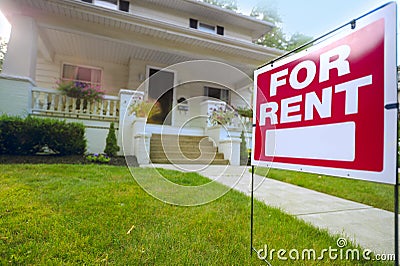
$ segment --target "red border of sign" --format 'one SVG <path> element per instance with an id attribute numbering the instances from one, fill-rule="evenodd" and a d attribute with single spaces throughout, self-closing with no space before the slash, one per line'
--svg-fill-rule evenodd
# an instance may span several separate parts
<path id="1" fill-rule="evenodd" d="M 257 88 L 258 75 L 291 62 L 322 48 L 335 41 L 342 39 L 358 30 L 363 28 L 383 18 L 385 23 L 384 44 L 384 105 L 397 103 L 397 85 L 396 22 L 396 3 L 392 2 L 366 16 L 361 18 L 356 21 L 356 29 L 352 30 L 349 25 L 346 29 L 336 32 L 336 36 L 330 37 L 306 50 L 293 55 L 276 62 L 272 65 L 267 65 L 255 71 L 254 88 Z M 395 184 L 397 167 L 396 157 L 397 149 L 397 109 L 384 109 L 384 135 L 383 170 L 378 172 L 374 171 L 359 170 L 319 166 L 302 164 L 302 160 L 298 159 L 300 163 L 287 163 L 255 160 L 253 152 L 252 154 L 252 165 L 283 169 L 309 172 L 351 178 L 365 180 L 382 183 Z M 256 119 L 257 97 L 257 89 L 254 89 L 254 101 L 253 105 L 255 109 L 253 117 L 253 121 L 257 123 Z M 253 151 L 260 140 L 256 139 L 255 131 L 253 127 Z"/>

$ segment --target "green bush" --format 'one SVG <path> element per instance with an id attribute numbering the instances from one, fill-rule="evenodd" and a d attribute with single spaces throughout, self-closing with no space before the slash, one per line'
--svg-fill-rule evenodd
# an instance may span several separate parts
<path id="1" fill-rule="evenodd" d="M 247 165 L 248 161 L 248 156 L 249 156 L 248 152 L 245 138 L 243 130 L 241 134 L 240 154 L 240 165 Z"/>
<path id="2" fill-rule="evenodd" d="M 41 151 L 45 148 L 50 150 L 59 155 L 79 155 L 84 154 L 86 147 L 86 141 L 84 137 L 85 129 L 83 125 L 78 123 L 67 123 L 63 121 L 51 119 L 44 119 L 27 116 L 27 118 L 13 117 L 4 115 L 0 117 L 0 154 L 23 155 L 34 155 Z"/>
<path id="3" fill-rule="evenodd" d="M 120 148 L 117 144 L 117 139 L 115 133 L 114 123 L 113 122 L 110 124 L 110 128 L 106 139 L 106 146 L 104 152 L 106 154 L 110 156 L 115 156 L 120 149 Z"/>
<path id="4" fill-rule="evenodd" d="M 101 163 L 105 164 L 110 162 L 111 160 L 111 158 L 106 155 L 108 154 L 103 154 L 93 153 L 95 154 L 90 154 L 86 156 L 86 160 L 93 163 Z"/>

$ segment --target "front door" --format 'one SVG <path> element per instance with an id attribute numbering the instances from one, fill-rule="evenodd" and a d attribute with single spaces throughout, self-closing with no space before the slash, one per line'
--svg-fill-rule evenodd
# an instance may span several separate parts
<path id="1" fill-rule="evenodd" d="M 172 116 L 170 113 L 172 109 L 173 100 L 174 72 L 164 71 L 157 69 L 149 68 L 149 82 L 148 95 L 149 99 L 157 100 L 160 109 L 159 113 L 154 115 L 148 119 L 148 123 L 156 124 L 160 124 L 171 125 L 172 120 Z"/>

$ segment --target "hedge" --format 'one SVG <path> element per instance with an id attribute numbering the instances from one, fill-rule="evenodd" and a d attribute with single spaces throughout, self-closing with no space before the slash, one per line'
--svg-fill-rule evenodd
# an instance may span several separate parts
<path id="1" fill-rule="evenodd" d="M 77 123 L 66 123 L 68 122 L 52 119 L 47 119 L 37 118 L 29 116 L 26 118 L 15 117 L 4 115 L 0 117 L 0 154 L 21 155 L 34 155 L 46 148 L 47 148 L 59 155 L 79 155 L 84 154 L 86 147 L 86 141 L 84 136 L 85 130 L 83 124 Z"/>

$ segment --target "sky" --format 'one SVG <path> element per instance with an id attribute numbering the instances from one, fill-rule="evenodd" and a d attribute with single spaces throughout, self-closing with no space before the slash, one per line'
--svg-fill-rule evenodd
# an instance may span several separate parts
<path id="1" fill-rule="evenodd" d="M 385 0 L 301 0 L 265 0 L 261 1 L 257 0 L 238 0 L 238 6 L 241 13 L 248 15 L 253 7 L 259 4 L 270 6 L 276 9 L 283 21 L 283 29 L 286 34 L 292 34 L 298 32 L 315 38 L 364 14 L 391 1 Z"/>
<path id="2" fill-rule="evenodd" d="M 242 14 L 249 15 L 252 8 L 258 4 L 270 6 L 276 9 L 283 21 L 283 31 L 289 36 L 297 32 L 316 38 L 323 34 L 328 32 L 343 24 L 368 12 L 388 2 L 388 0 L 300 0 L 238 0 L 238 6 L 239 10 Z M 0 15 L 0 37 L 8 39 L 10 28 L 7 21 L 1 13 Z M 399 4 L 400 0 L 395 1 Z"/>

